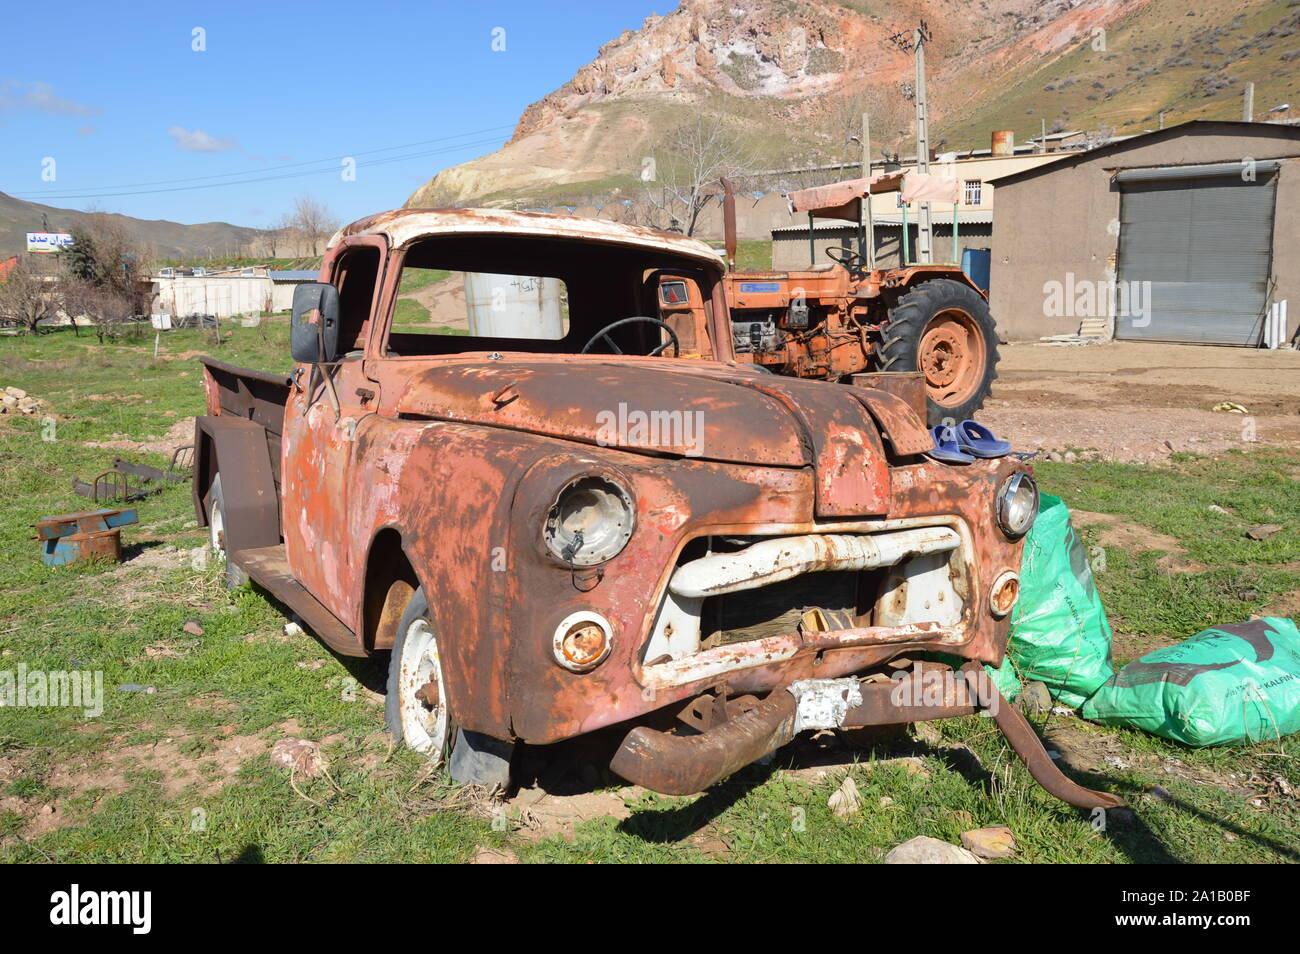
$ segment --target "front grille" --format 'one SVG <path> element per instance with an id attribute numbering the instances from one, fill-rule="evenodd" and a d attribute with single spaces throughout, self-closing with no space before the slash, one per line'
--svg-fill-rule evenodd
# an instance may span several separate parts
<path id="1" fill-rule="evenodd" d="M 836 629 L 858 626 L 860 578 L 869 574 L 850 571 L 812 573 L 752 590 L 704 599 L 701 611 L 701 648 L 709 648 L 773 636 L 785 635 L 799 631 L 806 613 L 815 609 Z"/>

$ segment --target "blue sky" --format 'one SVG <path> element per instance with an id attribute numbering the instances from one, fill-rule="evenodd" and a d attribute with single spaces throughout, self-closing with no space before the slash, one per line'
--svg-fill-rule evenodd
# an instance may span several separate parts
<path id="1" fill-rule="evenodd" d="M 294 196 L 311 193 L 346 221 L 399 205 L 436 171 L 494 150 L 505 142 L 524 107 L 561 85 L 607 41 L 672 5 L 664 0 L 396 2 L 230 3 L 210 4 L 78 2 L 10 4 L 0 31 L 0 191 L 58 207 L 104 209 L 143 218 L 163 218 L 188 223 L 220 220 L 249 226 L 265 226 L 289 208 Z M 343 156 L 356 157 L 356 181 L 342 180 Z M 195 186 L 272 176 L 282 178 L 205 188 Z"/>

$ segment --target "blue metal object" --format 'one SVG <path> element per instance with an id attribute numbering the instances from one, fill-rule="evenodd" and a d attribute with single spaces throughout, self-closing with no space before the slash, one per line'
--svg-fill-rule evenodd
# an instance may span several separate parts
<path id="1" fill-rule="evenodd" d="M 96 557 L 110 558 L 120 562 L 120 527 L 139 522 L 135 508 L 124 508 L 43 517 L 35 526 L 38 541 L 42 543 L 43 564 L 53 567 Z"/>
<path id="2" fill-rule="evenodd" d="M 968 249 L 962 251 L 961 264 L 962 271 L 983 291 L 988 292 L 990 280 L 991 253 L 989 249 Z"/>

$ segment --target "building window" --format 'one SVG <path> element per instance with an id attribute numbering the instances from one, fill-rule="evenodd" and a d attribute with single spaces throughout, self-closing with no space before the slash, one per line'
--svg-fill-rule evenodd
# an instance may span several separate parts
<path id="1" fill-rule="evenodd" d="M 964 203 L 967 205 L 979 205 L 982 201 L 982 181 L 976 180 L 966 180 L 964 183 Z"/>

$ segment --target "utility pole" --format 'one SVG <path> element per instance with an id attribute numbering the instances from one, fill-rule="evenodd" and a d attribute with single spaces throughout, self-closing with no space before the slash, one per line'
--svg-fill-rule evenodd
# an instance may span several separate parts
<path id="1" fill-rule="evenodd" d="M 925 81 L 924 48 L 931 35 L 926 22 L 922 21 L 914 30 L 893 35 L 890 39 L 901 51 L 914 54 L 915 72 L 914 92 L 916 111 L 917 143 L 917 171 L 923 174 L 929 173 L 929 153 L 928 110 Z M 920 263 L 928 264 L 932 262 L 932 228 L 930 202 L 921 202 L 918 220 L 917 253 Z"/>
<path id="2" fill-rule="evenodd" d="M 1243 121 L 1252 123 L 1254 110 L 1253 106 L 1254 100 L 1254 83 L 1251 82 L 1246 85 L 1244 92 L 1243 107 Z"/>
<path id="3" fill-rule="evenodd" d="M 860 201 L 860 226 L 864 237 L 866 265 L 869 270 L 875 270 L 875 242 L 873 212 L 871 206 L 871 195 L 869 194 Z M 871 166 L 870 125 L 868 112 L 862 113 L 861 142 L 863 153 L 863 178 L 871 179 Z"/>

